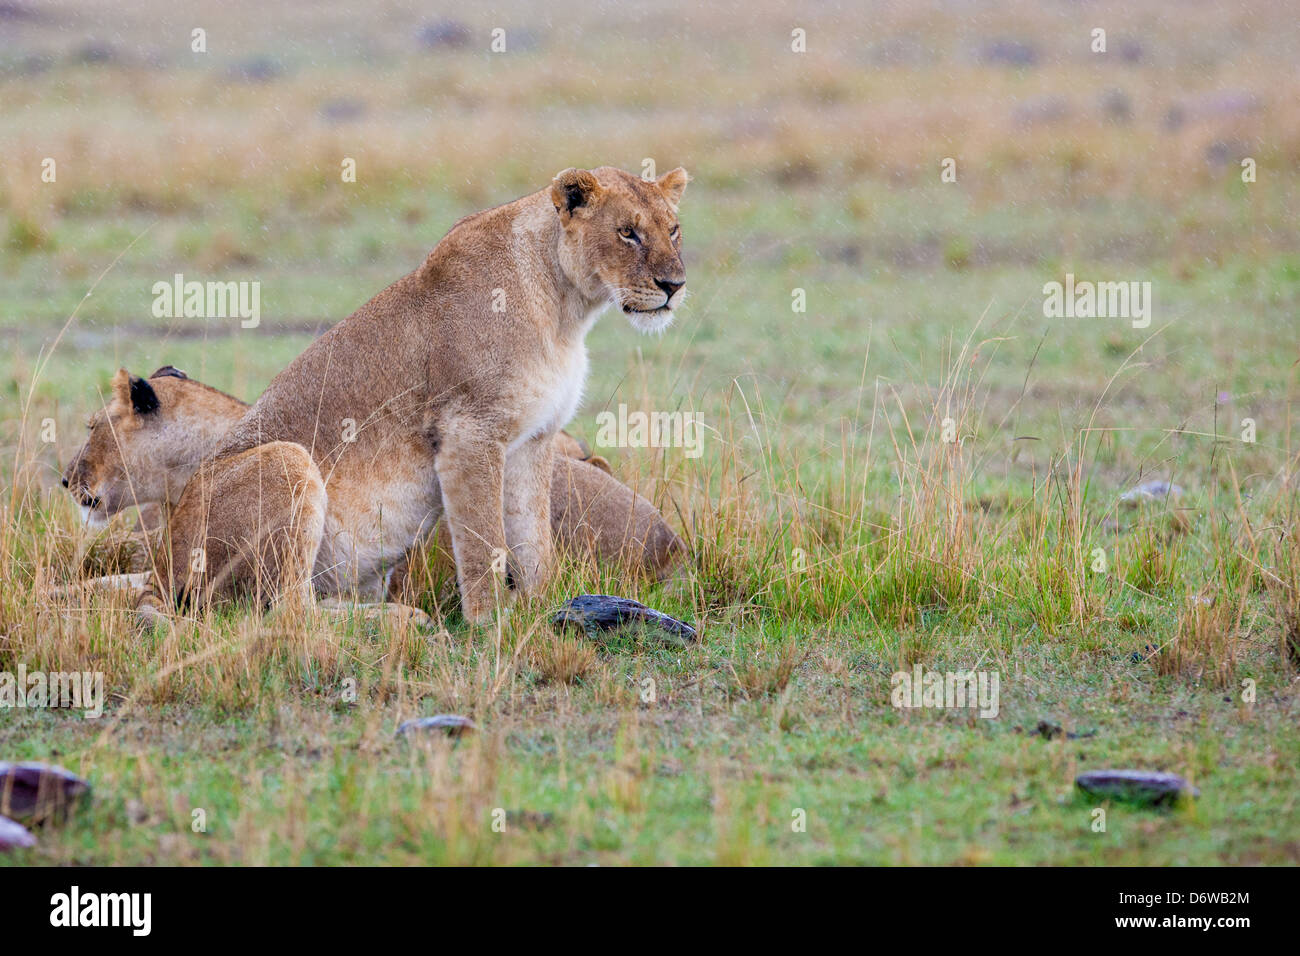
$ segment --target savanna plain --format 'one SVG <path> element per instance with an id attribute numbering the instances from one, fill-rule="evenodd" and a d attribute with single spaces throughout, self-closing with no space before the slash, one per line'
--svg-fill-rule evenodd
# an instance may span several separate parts
<path id="1" fill-rule="evenodd" d="M 98 720 L 65 709 L 0 709 L 0 759 L 57 762 L 92 782 L 93 799 L 4 864 L 1282 864 L 1299 860 L 1300 515 L 1297 511 L 1297 361 L 1300 357 L 1300 30 L 1290 3 L 826 3 L 490 4 L 44 3 L 0 3 L 0 477 L 0 671 L 101 671 L 108 701 Z M 410 597 L 437 621 L 437 632 L 227 608 L 142 631 L 127 598 L 52 600 L 47 590 L 131 565 L 133 516 L 88 529 L 58 479 L 119 366 L 141 376 L 166 363 L 248 401 L 316 335 L 416 266 L 458 217 L 542 188 L 559 169 L 612 164 L 639 174 L 648 163 L 692 172 L 681 210 L 690 297 L 665 335 L 643 338 L 611 311 L 588 337 L 593 372 L 572 432 L 594 445 L 601 410 L 691 412 L 705 424 L 699 457 L 680 447 L 599 447 L 620 477 L 658 505 L 690 550 L 680 576 L 640 582 L 603 567 L 565 565 L 548 592 L 487 630 L 463 622 L 445 555 L 429 554 Z M 596 641 L 550 628 L 553 609 L 575 593 L 622 593 L 700 626 L 699 643 L 675 648 L 631 632 Z M 261 320 L 156 317 L 151 287 L 175 276 L 261 283 Z M 999 712 L 892 706 L 892 675 L 915 667 L 999 675 Z M 1096 800 L 1074 788 L 1076 774 L 1110 766 L 1176 771 L 1201 791 L 1170 810 Z M 1045 317 L 1043 286 L 1074 280 L 1150 282 L 1150 319 Z M 479 732 L 459 738 L 396 736 L 401 721 L 438 712 L 471 716 Z M 1179 486 L 1171 495 L 1121 497 L 1150 480 Z"/>

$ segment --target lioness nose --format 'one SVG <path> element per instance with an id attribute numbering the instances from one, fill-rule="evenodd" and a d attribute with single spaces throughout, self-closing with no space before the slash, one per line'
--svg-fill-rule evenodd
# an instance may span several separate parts
<path id="1" fill-rule="evenodd" d="M 684 284 L 684 282 L 678 282 L 661 279 L 655 279 L 656 284 L 670 299 Z"/>
<path id="2" fill-rule="evenodd" d="M 69 483 L 68 479 L 65 475 L 61 480 L 62 487 L 67 488 L 69 487 Z"/>

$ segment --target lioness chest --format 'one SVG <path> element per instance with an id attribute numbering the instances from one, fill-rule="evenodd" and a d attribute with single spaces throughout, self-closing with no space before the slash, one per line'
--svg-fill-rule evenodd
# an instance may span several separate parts
<path id="1" fill-rule="evenodd" d="M 588 359 L 585 347 L 580 340 L 572 346 L 558 353 L 553 361 L 536 365 L 525 372 L 515 386 L 517 402 L 514 415 L 507 432 L 507 455 L 534 436 L 556 433 L 573 418 L 581 401 L 588 371 Z"/>

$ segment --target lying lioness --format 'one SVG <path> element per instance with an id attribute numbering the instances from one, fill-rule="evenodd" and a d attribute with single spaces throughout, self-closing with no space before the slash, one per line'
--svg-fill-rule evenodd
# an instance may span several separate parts
<path id="1" fill-rule="evenodd" d="M 167 527 L 170 561 L 158 566 L 159 605 L 186 600 L 218 600 L 252 584 L 275 595 L 382 598 L 391 568 L 445 516 L 452 540 L 463 613 L 470 622 L 484 623 L 518 591 L 535 593 L 549 577 L 553 553 L 551 507 L 555 435 L 575 414 L 587 375 L 585 336 L 606 306 L 617 305 L 641 332 L 665 329 L 685 294 L 677 208 L 689 177 L 681 168 L 649 181 L 610 167 L 563 170 L 544 190 L 458 221 L 420 265 L 314 341 L 271 384 L 224 437 L 214 457 L 197 470 L 177 500 Z M 137 411 L 151 407 L 151 387 L 128 382 Z"/>
<path id="2" fill-rule="evenodd" d="M 66 470 L 62 483 L 79 503 L 88 522 L 99 523 L 131 506 L 159 506 L 158 526 L 166 525 L 188 482 L 205 460 L 209 459 L 249 406 L 236 398 L 194 380 L 172 366 L 164 366 L 144 380 L 120 369 L 114 378 L 106 406 L 90 418 L 88 437 Z M 614 563 L 631 572 L 663 577 L 681 560 L 685 545 L 648 501 L 612 477 L 606 460 L 591 456 L 583 444 L 563 431 L 556 436 L 551 486 L 551 527 L 558 545 L 569 554 Z M 148 585 L 148 572 L 98 579 L 98 588 L 132 587 L 139 591 Z M 397 562 L 396 575 L 402 575 L 401 562 Z"/>

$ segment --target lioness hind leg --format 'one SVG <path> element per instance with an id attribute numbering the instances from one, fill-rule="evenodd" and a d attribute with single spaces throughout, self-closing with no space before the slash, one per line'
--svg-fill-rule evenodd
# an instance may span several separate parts
<path id="1" fill-rule="evenodd" d="M 162 592 L 179 604 L 194 607 L 245 596 L 267 605 L 311 603 L 311 575 L 323 535 L 327 498 L 321 474 L 305 448 L 294 443 L 274 442 L 205 464 L 188 482 L 170 522 L 156 562 Z"/>
<path id="2" fill-rule="evenodd" d="M 551 491 L 551 516 L 557 549 L 575 557 L 590 556 L 634 573 L 665 579 L 682 563 L 687 551 L 685 544 L 671 529 L 662 515 L 650 502 L 602 469 L 584 461 L 558 456 L 554 463 Z"/>

